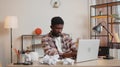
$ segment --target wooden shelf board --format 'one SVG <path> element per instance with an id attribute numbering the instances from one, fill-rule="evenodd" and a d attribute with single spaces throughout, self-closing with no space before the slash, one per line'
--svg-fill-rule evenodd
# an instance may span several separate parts
<path id="1" fill-rule="evenodd" d="M 96 16 L 92 16 L 92 18 L 109 18 L 107 17 L 114 18 L 111 16 L 103 15 L 100 15 Z"/>
<path id="2" fill-rule="evenodd" d="M 110 24 L 120 24 L 120 22 L 113 22 L 111 23 L 107 23 Z"/>
<path id="3" fill-rule="evenodd" d="M 109 6 L 115 6 L 120 5 L 120 1 L 116 1 L 118 2 L 113 2 L 101 4 L 93 5 L 90 7 L 97 8 L 101 8 Z"/>
<path id="4" fill-rule="evenodd" d="M 110 42 L 113 44 L 120 44 L 120 42 Z"/>
<path id="5" fill-rule="evenodd" d="M 93 5 L 90 7 L 97 8 L 107 7 L 107 4 L 96 4 L 98 5 Z"/>
<path id="6" fill-rule="evenodd" d="M 118 2 L 114 2 L 108 3 L 108 6 L 115 6 L 120 5 L 120 1 L 116 1 Z"/>
<path id="7" fill-rule="evenodd" d="M 105 37 L 109 35 L 107 35 L 90 35 L 93 37 Z"/>
<path id="8" fill-rule="evenodd" d="M 32 45 L 33 49 L 35 46 L 36 48 L 39 47 L 37 48 L 44 46 L 41 44 L 34 44 Z"/>
<path id="9" fill-rule="evenodd" d="M 24 36 L 44 36 L 42 35 L 21 35 Z"/>

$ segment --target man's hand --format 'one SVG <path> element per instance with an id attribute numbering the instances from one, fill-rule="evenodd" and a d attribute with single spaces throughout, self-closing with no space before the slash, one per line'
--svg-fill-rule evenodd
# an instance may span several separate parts
<path id="1" fill-rule="evenodd" d="M 46 51 L 48 55 L 52 56 L 57 54 L 57 49 L 53 48 L 51 49 L 50 49 Z"/>
<path id="2" fill-rule="evenodd" d="M 64 58 L 76 58 L 76 56 L 77 52 L 72 52 L 68 53 L 64 53 L 61 55 L 63 59 Z"/>

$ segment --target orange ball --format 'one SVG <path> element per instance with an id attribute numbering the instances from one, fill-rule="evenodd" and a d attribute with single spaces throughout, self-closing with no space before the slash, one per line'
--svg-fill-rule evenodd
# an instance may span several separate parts
<path id="1" fill-rule="evenodd" d="M 35 30 L 35 34 L 40 35 L 42 32 L 41 28 L 36 28 Z"/>

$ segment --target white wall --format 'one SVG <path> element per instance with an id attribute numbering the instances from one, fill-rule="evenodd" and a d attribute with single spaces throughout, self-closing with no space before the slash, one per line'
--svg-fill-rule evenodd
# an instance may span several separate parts
<path id="1" fill-rule="evenodd" d="M 9 31 L 8 29 L 4 29 L 3 24 L 4 26 L 4 20 L 5 16 L 14 15 L 18 16 L 19 24 L 18 22 L 19 26 L 18 28 L 13 30 L 13 48 L 21 49 L 21 35 L 28 34 L 32 34 L 35 28 L 40 27 L 41 27 L 43 31 L 42 34 L 45 34 L 49 32 L 50 30 L 50 21 L 53 16 L 60 16 L 64 19 L 65 23 L 64 29 L 63 32 L 67 33 L 72 34 L 72 35 L 74 39 L 78 37 L 87 38 L 89 38 L 89 20 L 88 22 L 89 14 L 89 7 L 88 0 L 60 0 L 61 2 L 61 4 L 59 8 L 52 8 L 52 6 L 50 4 L 50 0 L 0 0 L 0 56 L 0 60 L 4 66 L 10 63 L 10 40 Z"/>

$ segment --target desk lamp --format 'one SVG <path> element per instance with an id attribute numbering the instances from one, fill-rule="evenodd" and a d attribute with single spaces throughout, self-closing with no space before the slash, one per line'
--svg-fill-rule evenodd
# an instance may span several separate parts
<path id="1" fill-rule="evenodd" d="M 100 23 L 94 27 L 93 28 L 93 29 L 95 32 L 100 34 L 101 33 L 103 28 L 108 32 L 106 33 L 109 33 L 110 34 L 112 38 L 111 39 L 111 43 L 113 39 L 113 36 L 111 32 L 109 32 L 109 30 L 103 25 L 101 24 L 103 23 Z M 107 46 L 108 50 L 107 53 L 108 53 L 105 58 L 104 56 L 104 59 L 113 59 L 113 57 L 109 56 L 109 45 Z"/>

